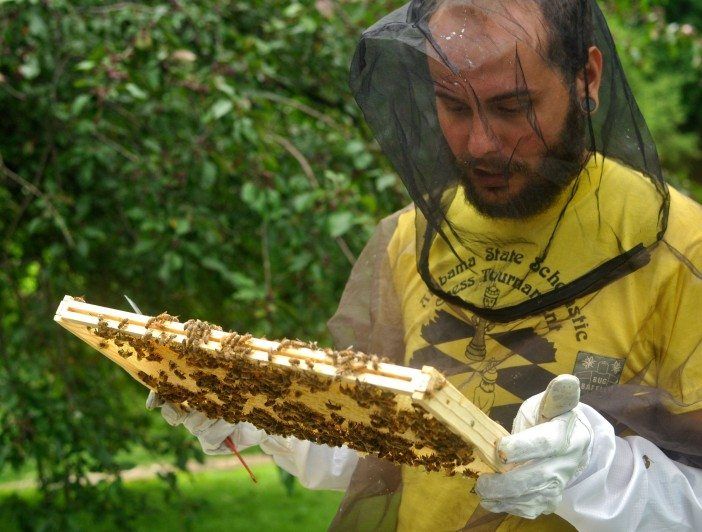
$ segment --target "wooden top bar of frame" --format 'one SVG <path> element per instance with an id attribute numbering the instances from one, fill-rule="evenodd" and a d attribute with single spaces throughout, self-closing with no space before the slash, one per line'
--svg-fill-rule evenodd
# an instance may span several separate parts
<path id="1" fill-rule="evenodd" d="M 507 469 L 496 456 L 495 441 L 509 433 L 467 399 L 436 370 L 426 365 L 422 370 L 385 363 L 378 357 L 348 350 L 334 351 L 296 340 L 275 341 L 223 331 L 204 322 L 193 320 L 182 323 L 170 316 L 152 317 L 89 304 L 65 295 L 56 312 L 55 321 L 123 368 L 134 378 L 167 400 L 200 410 L 211 418 L 223 418 L 231 422 L 248 421 L 271 434 L 296 437 L 335 446 L 344 444 L 361 452 L 374 454 L 397 463 L 470 476 Z"/>

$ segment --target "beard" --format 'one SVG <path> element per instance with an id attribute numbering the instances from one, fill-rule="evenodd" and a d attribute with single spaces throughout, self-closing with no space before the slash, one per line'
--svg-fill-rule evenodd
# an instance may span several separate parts
<path id="1" fill-rule="evenodd" d="M 556 144 L 548 148 L 542 160 L 536 168 L 515 159 L 498 157 L 462 159 L 458 161 L 460 180 L 464 188 L 467 201 L 475 207 L 478 212 L 490 218 L 515 219 L 525 219 L 544 212 L 553 204 L 569 184 L 578 176 L 582 169 L 586 142 L 586 117 L 582 112 L 575 97 L 571 95 L 568 112 Z M 518 173 L 526 178 L 527 183 L 521 191 L 512 194 L 504 201 L 491 201 L 479 193 L 472 176 L 476 168 L 493 173 L 504 175 L 509 187 L 509 176 Z"/>

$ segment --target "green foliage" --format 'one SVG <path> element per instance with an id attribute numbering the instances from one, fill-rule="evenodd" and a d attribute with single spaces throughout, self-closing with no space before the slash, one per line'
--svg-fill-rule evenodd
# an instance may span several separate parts
<path id="1" fill-rule="evenodd" d="M 18 1 L 0 2 L 0 107 L 4 131 L 0 139 L 0 355 L 0 463 L 4 469 L 35 465 L 47 511 L 29 514 L 39 524 L 56 527 L 69 512 L 49 509 L 88 507 L 116 510 L 124 493 L 119 482 L 85 486 L 87 471 L 117 472 L 124 465 L 112 457 L 136 445 L 171 453 L 182 463 L 195 452 L 193 441 L 174 431 L 159 433 L 160 416 L 143 411 L 144 391 L 109 362 L 80 344 L 50 320 L 63 294 L 83 295 L 97 304 L 124 307 L 123 292 L 135 299 L 146 313 L 168 310 L 184 317 L 197 316 L 236 330 L 277 337 L 325 338 L 325 320 L 331 315 L 352 262 L 378 218 L 407 201 L 375 146 L 346 88 L 347 67 L 359 30 L 388 6 L 353 1 L 341 7 L 329 2 L 197 2 L 99 4 L 58 0 L 54 2 Z"/>
<path id="2" fill-rule="evenodd" d="M 696 26 L 702 19 L 702 5 L 689 10 L 679 9 L 683 4 L 692 2 L 670 2 L 666 0 L 652 0 L 642 3 L 625 0 L 610 0 L 605 3 L 609 22 L 620 52 L 620 56 L 635 95 L 656 141 L 666 175 L 675 185 L 694 191 L 698 188 L 692 180 L 702 184 L 700 141 L 702 134 L 702 39 Z"/>
<path id="3" fill-rule="evenodd" d="M 306 532 L 326 530 L 336 511 L 343 493 L 330 491 L 311 491 L 298 488 L 289 494 L 279 482 L 275 464 L 252 465 L 259 483 L 253 484 L 243 469 L 201 472 L 188 475 L 181 473 L 177 475 L 180 494 L 177 501 L 170 500 L 168 491 L 154 479 L 126 483 L 124 509 L 135 514 L 128 527 L 129 531 L 168 532 L 176 530 L 211 531 L 245 531 Z M 95 532 L 116 530 L 114 525 L 86 512 L 79 512 L 71 518 L 75 529 Z M 10 498 L 0 491 L 0 520 L 4 532 L 20 531 L 23 521 L 15 518 L 8 510 Z M 26 490 L 11 499 L 15 505 L 22 505 L 27 515 L 40 510 L 35 492 Z"/>

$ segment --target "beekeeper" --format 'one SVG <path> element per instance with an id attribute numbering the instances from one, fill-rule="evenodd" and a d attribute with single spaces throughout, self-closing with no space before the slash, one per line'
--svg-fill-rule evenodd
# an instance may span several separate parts
<path id="1" fill-rule="evenodd" d="M 359 458 L 354 451 L 268 435 L 246 423 L 232 425 L 164 404 L 162 412 L 171 424 L 183 423 L 199 438 L 206 452 L 228 452 L 222 442 L 229 434 L 240 447 L 256 444 L 309 487 L 348 490 L 331 528 L 338 530 L 460 530 L 469 529 L 702 530 L 702 207 L 665 184 L 654 143 L 627 82 L 605 19 L 593 0 L 415 0 L 377 22 L 362 35 L 351 66 L 351 89 L 378 141 L 405 184 L 414 204 L 382 221 L 355 266 L 330 327 L 338 345 L 382 354 L 403 365 L 437 367 L 474 403 L 514 433 L 497 444 L 503 458 L 517 466 L 509 472 L 470 479 L 396 466 L 372 457 Z M 574 408 L 551 419 L 544 411 L 544 391 L 557 375 L 577 376 L 582 400 Z"/>

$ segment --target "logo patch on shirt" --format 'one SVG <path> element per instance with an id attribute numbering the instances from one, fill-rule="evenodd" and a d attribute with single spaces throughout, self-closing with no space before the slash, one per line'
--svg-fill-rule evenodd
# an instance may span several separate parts
<path id="1" fill-rule="evenodd" d="M 579 351 L 576 360 L 572 373 L 580 379 L 581 385 L 581 391 L 591 391 L 613 385 L 618 383 L 624 366 L 624 359 L 600 355 L 584 351 Z"/>

